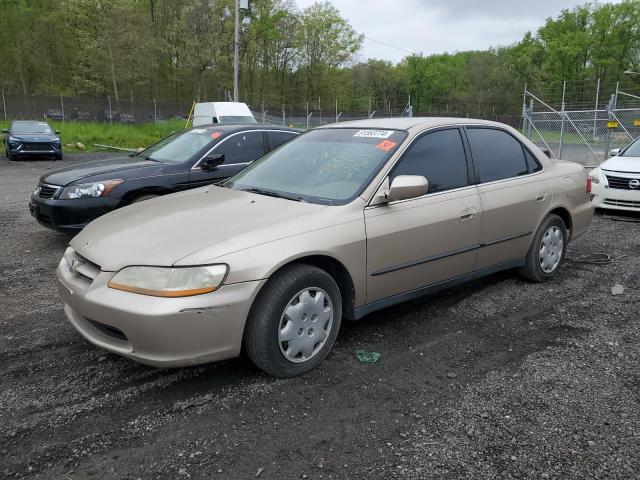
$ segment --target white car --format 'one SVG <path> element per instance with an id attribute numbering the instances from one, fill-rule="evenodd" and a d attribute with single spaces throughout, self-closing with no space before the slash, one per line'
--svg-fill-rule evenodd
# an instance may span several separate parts
<path id="1" fill-rule="evenodd" d="M 596 208 L 601 208 L 632 211 L 640 212 L 640 139 L 638 139 L 623 149 L 615 149 L 610 151 L 611 157 L 589 173 L 592 184 L 592 202 Z"/>

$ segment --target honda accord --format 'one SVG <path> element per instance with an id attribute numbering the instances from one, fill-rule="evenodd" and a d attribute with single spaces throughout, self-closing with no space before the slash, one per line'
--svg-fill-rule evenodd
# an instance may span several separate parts
<path id="1" fill-rule="evenodd" d="M 56 271 L 67 318 L 84 337 L 101 348 L 153 366 L 184 366 L 235 357 L 243 350 L 258 367 L 271 374 L 285 378 L 301 374 L 317 366 L 331 350 L 343 320 L 361 319 L 371 312 L 465 281 L 513 268 L 525 279 L 541 283 L 554 277 L 562 265 L 568 242 L 585 233 L 593 216 L 586 170 L 578 164 L 550 159 L 516 130 L 498 123 L 478 120 L 443 118 L 400 118 L 347 122 L 319 128 L 299 136 L 255 162 L 223 184 L 178 193 L 120 209 L 94 221 L 72 240 Z"/>

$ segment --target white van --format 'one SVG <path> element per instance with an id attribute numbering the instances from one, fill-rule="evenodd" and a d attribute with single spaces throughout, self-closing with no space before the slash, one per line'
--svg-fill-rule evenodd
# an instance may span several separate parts
<path id="1" fill-rule="evenodd" d="M 196 103 L 193 116 L 193 126 L 219 123 L 230 124 L 255 124 L 257 122 L 246 104 L 237 102 L 208 102 L 204 103 Z"/>

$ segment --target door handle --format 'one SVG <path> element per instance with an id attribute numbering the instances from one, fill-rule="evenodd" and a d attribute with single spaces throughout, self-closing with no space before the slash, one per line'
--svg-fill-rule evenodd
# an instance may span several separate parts
<path id="1" fill-rule="evenodd" d="M 541 193 L 539 193 L 536 197 L 536 202 L 540 203 L 541 202 L 545 201 L 547 197 L 547 193 L 545 192 Z"/>
<path id="2" fill-rule="evenodd" d="M 459 220 L 462 222 L 470 220 L 477 214 L 477 210 L 474 208 L 469 208 L 464 210 L 460 213 Z"/>

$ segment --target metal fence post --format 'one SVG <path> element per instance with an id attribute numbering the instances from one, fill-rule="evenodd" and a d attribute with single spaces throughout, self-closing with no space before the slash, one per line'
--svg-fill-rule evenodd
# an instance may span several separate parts
<path id="1" fill-rule="evenodd" d="M 61 108 L 62 117 L 63 123 L 65 120 L 65 114 L 63 98 L 64 97 L 60 96 L 60 100 Z"/>
<path id="2" fill-rule="evenodd" d="M 110 123 L 113 123 L 112 107 L 111 102 L 110 96 L 108 96 L 109 113 L 109 117 Z"/>
<path id="3" fill-rule="evenodd" d="M 313 112 L 312 112 L 308 114 L 306 118 L 306 128 L 308 131 L 310 124 L 310 119 L 313 114 Z"/>
<path id="4" fill-rule="evenodd" d="M 563 153 L 563 141 L 564 137 L 565 117 L 565 102 L 566 80 L 563 84 L 563 89 L 561 109 L 561 126 L 559 144 L 559 158 L 562 159 Z"/>
<path id="5" fill-rule="evenodd" d="M 156 100 L 157 99 L 153 98 L 154 110 L 154 122 L 156 122 L 158 121 L 157 110 L 157 105 Z"/>
<path id="6" fill-rule="evenodd" d="M 609 104 L 607 106 L 608 121 L 614 121 L 615 117 L 614 112 L 616 108 L 617 98 L 617 94 L 612 94 L 610 100 Z M 604 159 L 609 158 L 609 154 L 611 139 L 611 129 L 607 126 L 607 130 L 605 146 Z"/>
<path id="7" fill-rule="evenodd" d="M 286 112 L 285 107 L 286 106 L 282 105 L 282 125 L 285 126 L 286 124 Z"/>
<path id="8" fill-rule="evenodd" d="M 3 91 L 2 96 L 3 104 L 4 120 L 7 121 L 7 113 L 6 106 L 5 95 Z"/>

